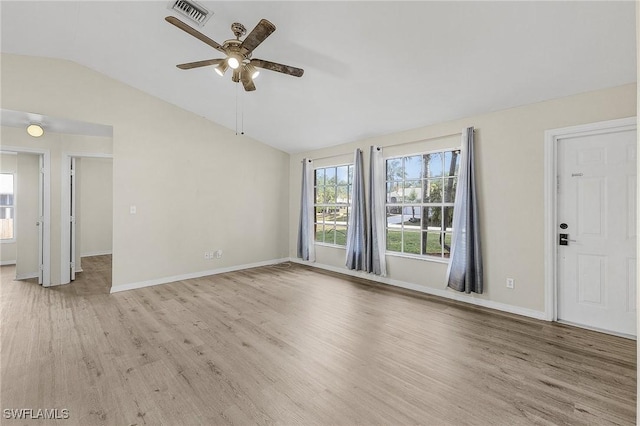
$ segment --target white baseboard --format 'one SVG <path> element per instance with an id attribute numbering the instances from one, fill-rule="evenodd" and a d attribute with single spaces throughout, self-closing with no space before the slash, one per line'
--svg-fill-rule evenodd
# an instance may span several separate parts
<path id="1" fill-rule="evenodd" d="M 38 272 L 34 272 L 30 273 L 16 274 L 16 280 L 23 280 L 35 278 L 38 278 L 39 276 Z"/>
<path id="2" fill-rule="evenodd" d="M 433 288 L 380 276 L 360 271 L 354 271 L 347 269 L 314 262 L 303 261 L 297 258 L 290 258 L 289 261 L 306 265 L 376 282 L 412 290 L 432 295 L 480 306 L 541 320 L 547 320 L 545 312 L 520 307 L 489 300 L 476 298 L 451 290 Z"/>
<path id="3" fill-rule="evenodd" d="M 0 261 L 0 266 L 16 265 L 16 260 L 6 260 L 4 261 Z"/>
<path id="4" fill-rule="evenodd" d="M 112 250 L 108 250 L 104 251 L 98 251 L 82 253 L 81 255 L 81 259 L 83 257 L 88 257 L 104 255 L 112 255 Z"/>
<path id="5" fill-rule="evenodd" d="M 598 328 L 563 320 L 557 320 L 558 323 L 589 330 L 596 331 L 596 332 L 608 334 L 633 340 L 637 340 L 637 336 L 604 329 Z"/>
<path id="6" fill-rule="evenodd" d="M 520 307 L 484 299 L 475 298 L 450 290 L 433 288 L 380 276 L 359 271 L 354 271 L 329 265 L 305 261 L 295 258 L 284 258 L 265 261 L 185 274 L 120 285 L 111 288 L 110 293 L 125 291 L 190 279 L 213 275 L 280 263 L 288 261 L 322 269 L 393 286 L 454 300 L 501 311 L 541 320 L 547 320 L 544 312 Z"/>
<path id="7" fill-rule="evenodd" d="M 83 272 L 83 269 L 81 268 L 76 268 L 75 271 L 75 273 L 78 273 Z"/>
<path id="8" fill-rule="evenodd" d="M 110 293 L 113 293 L 141 288 L 174 282 L 184 280 L 197 278 L 229 272 L 258 267 L 271 265 L 289 261 L 289 258 L 282 258 L 248 264 L 239 265 L 191 273 L 167 277 L 160 278 L 144 281 L 119 285 L 111 288 Z"/>

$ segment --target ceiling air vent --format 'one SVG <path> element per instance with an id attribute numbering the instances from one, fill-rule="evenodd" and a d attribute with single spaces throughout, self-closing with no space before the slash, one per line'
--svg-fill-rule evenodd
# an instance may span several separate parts
<path id="1" fill-rule="evenodd" d="M 210 18 L 214 14 L 194 1 L 180 0 L 172 0 L 169 5 L 169 9 L 174 10 L 187 18 L 199 26 L 203 26 Z"/>

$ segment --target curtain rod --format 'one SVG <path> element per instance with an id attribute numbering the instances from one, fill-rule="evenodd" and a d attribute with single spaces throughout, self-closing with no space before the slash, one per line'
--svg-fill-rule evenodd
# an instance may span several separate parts
<path id="1" fill-rule="evenodd" d="M 349 155 L 353 155 L 353 150 L 352 152 L 337 154 L 332 155 L 323 157 L 314 158 L 311 160 L 315 161 L 327 159 L 337 157 Z"/>
<path id="2" fill-rule="evenodd" d="M 432 140 L 444 138 L 458 135 L 462 135 L 462 131 L 454 133 L 436 136 L 418 140 L 412 141 L 386 146 L 386 148 L 390 148 L 400 146 L 413 144 Z M 350 152 L 348 153 L 344 153 L 321 157 L 315 158 L 311 160 L 313 161 L 322 160 L 342 156 L 349 155 L 354 152 Z M 475 128 L 474 131 L 475 133 Z"/>
<path id="3" fill-rule="evenodd" d="M 463 134 L 460 130 L 459 132 L 431 137 L 412 141 L 400 143 L 399 144 L 389 145 L 382 148 L 390 148 L 418 143 L 424 142 L 432 140 L 444 138 Z"/>

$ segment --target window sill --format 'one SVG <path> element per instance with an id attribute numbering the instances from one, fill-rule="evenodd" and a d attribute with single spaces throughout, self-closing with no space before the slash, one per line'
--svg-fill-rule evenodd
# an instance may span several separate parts
<path id="1" fill-rule="evenodd" d="M 16 239 L 14 238 L 12 239 L 6 239 L 0 240 L 0 244 L 16 243 Z"/>
<path id="2" fill-rule="evenodd" d="M 326 247 L 335 248 L 346 250 L 346 246 L 339 245 L 333 244 L 328 243 L 314 242 L 314 245 Z"/>
<path id="3" fill-rule="evenodd" d="M 429 257 L 417 255 L 408 254 L 404 253 L 390 252 L 386 251 L 385 254 L 386 256 L 397 257 L 429 262 L 445 264 L 449 264 L 449 258 L 445 258 Z"/>

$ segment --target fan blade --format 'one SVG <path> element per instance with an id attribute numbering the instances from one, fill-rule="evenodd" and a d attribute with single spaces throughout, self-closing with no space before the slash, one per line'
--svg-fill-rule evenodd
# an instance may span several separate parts
<path id="1" fill-rule="evenodd" d="M 298 77 L 302 76 L 305 70 L 298 68 L 294 67 L 276 63 L 259 59 L 253 59 L 249 62 L 253 65 L 257 67 L 274 71 Z"/>
<path id="2" fill-rule="evenodd" d="M 242 82 L 244 87 L 245 91 L 255 91 L 256 89 L 256 87 L 252 79 L 248 78 L 250 79 L 241 79 Z"/>
<path id="3" fill-rule="evenodd" d="M 180 64 L 176 66 L 179 68 L 185 70 L 190 69 L 207 66 L 214 65 L 218 65 L 224 62 L 225 59 L 211 59 L 209 60 L 204 60 L 195 62 Z"/>
<path id="4" fill-rule="evenodd" d="M 265 19 L 262 19 L 240 45 L 240 48 L 246 56 L 250 53 L 259 45 L 271 34 L 276 30 L 275 25 Z"/>
<path id="5" fill-rule="evenodd" d="M 240 78 L 246 92 L 247 91 L 252 91 L 256 90 L 255 84 L 254 83 L 249 73 L 245 70 L 244 69 L 241 73 Z"/>
<path id="6" fill-rule="evenodd" d="M 202 41 L 217 50 L 225 54 L 227 54 L 226 50 L 219 44 L 205 35 L 196 30 L 185 23 L 176 18 L 172 16 L 166 16 L 165 20 L 175 26 Z"/>

